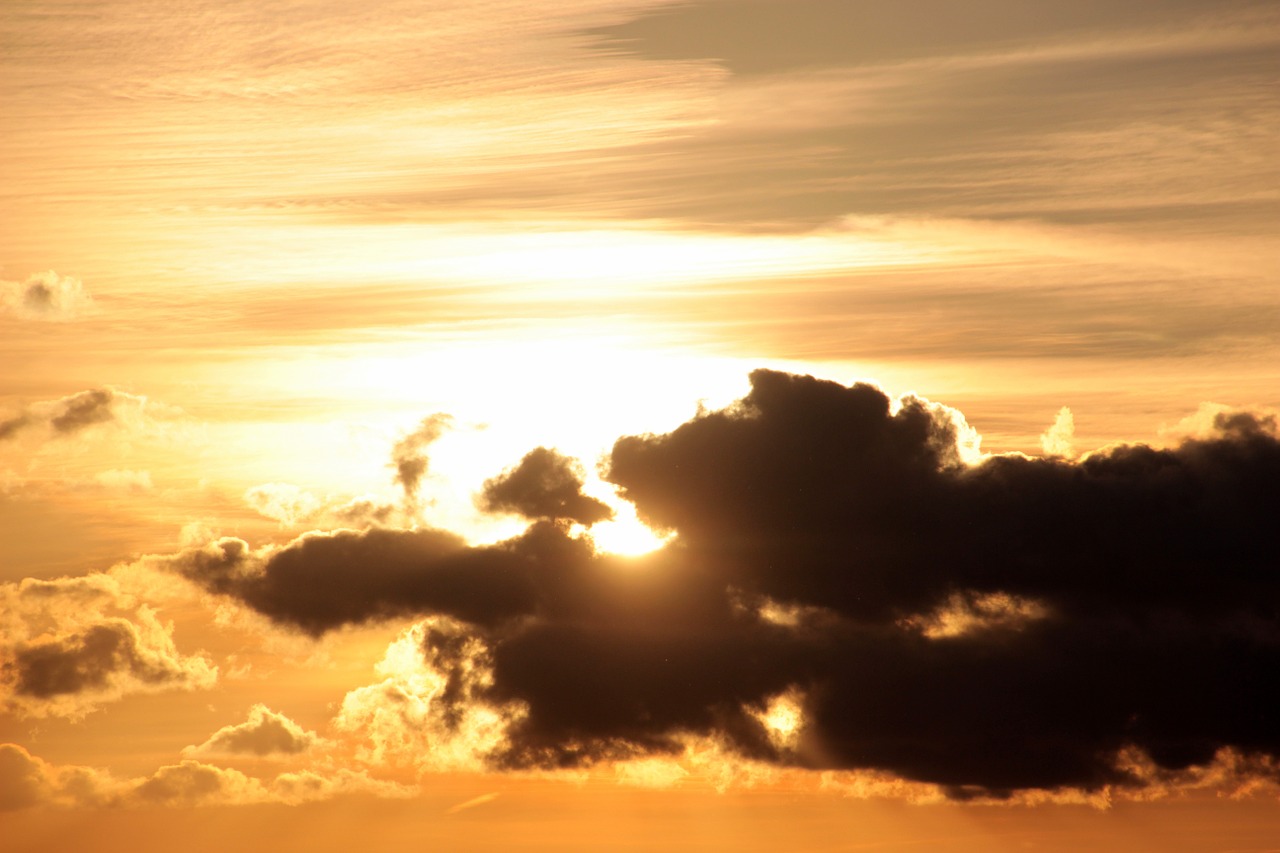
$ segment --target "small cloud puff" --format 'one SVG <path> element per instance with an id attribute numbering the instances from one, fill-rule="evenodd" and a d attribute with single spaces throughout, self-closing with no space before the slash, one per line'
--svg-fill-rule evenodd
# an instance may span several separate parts
<path id="1" fill-rule="evenodd" d="M 202 744 L 184 749 L 184 755 L 251 755 L 255 756 L 294 755 L 305 752 L 321 741 L 316 734 L 306 730 L 285 716 L 271 710 L 264 705 L 258 704 L 252 707 L 245 723 L 223 727 Z"/>
<path id="2" fill-rule="evenodd" d="M 78 279 L 61 276 L 51 270 L 30 275 L 24 282 L 0 281 L 0 304 L 21 319 L 40 321 L 66 321 L 82 315 L 92 307 L 93 301 Z"/>

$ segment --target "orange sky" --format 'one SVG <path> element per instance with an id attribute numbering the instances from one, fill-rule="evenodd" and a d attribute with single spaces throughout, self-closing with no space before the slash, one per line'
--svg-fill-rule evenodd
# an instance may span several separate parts
<path id="1" fill-rule="evenodd" d="M 379 825 L 379 847 L 598 849 L 602 821 L 635 849 L 1273 850 L 1280 831 L 1275 750 L 1236 710 L 1268 695 L 1269 680 L 1234 693 L 1280 642 L 1271 599 L 1276 552 L 1250 519 L 1278 494 L 1265 484 L 1280 402 L 1279 11 L 1268 0 L 692 0 L 166 2 L 8 0 L 0 11 L 0 746 L 0 824 L 21 850 L 153 848 L 251 842 L 253 849 L 345 849 Z M 1186 688 L 1226 690 L 1162 729 L 1151 696 L 1102 678 L 1087 685 L 1111 700 L 1071 772 L 1002 776 L 956 746 L 966 735 L 920 724 L 936 745 L 906 758 L 889 730 L 854 749 L 877 707 L 919 709 L 905 693 L 863 704 L 853 687 L 890 675 L 829 662 L 822 648 L 762 654 L 779 673 L 665 714 L 664 696 L 634 688 L 647 728 L 555 729 L 575 715 L 519 667 L 574 685 L 586 659 L 537 657 L 532 637 L 600 621 L 640 632 L 714 631 L 819 634 L 846 653 L 894 630 L 937 648 L 992 642 L 1002 655 L 1111 605 L 1083 580 L 1040 579 L 1054 560 L 1136 579 L 1107 592 L 1142 631 L 1194 626 L 1184 652 L 1227 674 Z M 451 597 L 414 579 L 461 554 L 494 576 Z M 1183 476 L 1138 474 L 1119 444 L 1151 445 Z M 579 579 L 512 578 L 509 555 Z M 840 449 L 878 440 L 892 477 Z M 959 670 L 919 665 L 935 698 Z M 929 485 L 894 503 L 923 458 Z M 1159 673 L 1148 648 L 1111 657 Z M 1146 571 L 1164 536 L 1177 567 Z M 844 387 L 783 382 L 782 374 L 811 374 Z"/>

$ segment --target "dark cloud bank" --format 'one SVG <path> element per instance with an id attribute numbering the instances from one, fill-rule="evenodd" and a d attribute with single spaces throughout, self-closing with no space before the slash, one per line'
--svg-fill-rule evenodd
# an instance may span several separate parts
<path id="1" fill-rule="evenodd" d="M 1018 790 L 1139 784 L 1115 763 L 1116 754 L 1138 747 L 1165 771 L 1207 763 L 1225 746 L 1251 757 L 1280 756 L 1280 523 L 1280 446 L 1274 421 L 1246 413 L 1219 417 L 1219 435 L 1166 450 L 1124 445 L 1079 461 L 999 456 L 973 468 L 960 463 L 952 420 L 939 408 L 909 398 L 896 412 L 881 390 L 758 370 L 750 394 L 730 409 L 702 414 L 669 434 L 623 437 L 607 460 L 607 476 L 647 521 L 677 533 L 664 549 L 634 561 L 595 554 L 588 539 L 571 536 L 566 519 L 596 520 L 570 462 L 539 452 L 487 485 L 483 502 L 538 518 L 521 537 L 489 547 L 470 547 L 449 532 L 385 530 L 308 535 L 261 563 L 234 539 L 183 557 L 177 567 L 194 581 L 312 634 L 378 617 L 435 612 L 466 622 L 491 647 L 495 681 L 483 689 L 489 702 L 521 701 L 529 709 L 493 762 L 498 766 L 561 766 L 673 748 L 680 731 L 716 735 L 744 755 L 779 764 L 816 768 L 872 768 L 943 785 L 955 796 L 1004 795 Z M 806 723 L 794 748 L 775 745 L 753 711 L 789 688 L 802 695 Z M 424 653 L 440 667 L 453 660 L 446 637 Z"/>

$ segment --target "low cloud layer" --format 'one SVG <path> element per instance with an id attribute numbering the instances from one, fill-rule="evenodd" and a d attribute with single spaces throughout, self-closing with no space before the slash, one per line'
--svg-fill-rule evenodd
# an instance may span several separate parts
<path id="1" fill-rule="evenodd" d="M 459 628 L 424 630 L 415 641 L 424 664 L 455 691 L 437 727 L 486 709 L 503 733 L 476 752 L 489 767 L 562 767 L 679 753 L 690 737 L 710 738 L 740 757 L 781 767 L 880 772 L 941 787 L 950 797 L 1001 796 L 1032 790 L 1136 788 L 1234 756 L 1247 772 L 1270 776 L 1280 739 L 1263 712 L 1280 692 L 1276 506 L 1280 506 L 1280 444 L 1273 419 L 1244 412 L 1218 414 L 1214 434 L 1167 449 L 1121 445 L 1076 459 L 1003 456 L 967 465 L 957 418 L 949 410 L 911 397 L 895 403 L 876 388 L 757 370 L 750 394 L 726 410 L 706 412 L 668 434 L 623 437 L 613 447 L 606 474 L 648 523 L 676 534 L 662 550 L 632 561 L 596 553 L 588 537 L 574 538 L 560 512 L 525 511 L 539 521 L 510 541 L 476 548 L 445 532 L 388 530 L 307 535 L 281 549 L 257 554 L 235 539 L 172 557 L 174 572 L 311 634 L 382 617 L 430 613 Z M 490 483 L 515 480 L 520 467 Z"/>
<path id="2" fill-rule="evenodd" d="M 43 807 L 140 807 L 171 806 L 182 807 L 268 803 L 298 804 L 326 800 L 346 794 L 371 794 L 382 797 L 412 797 L 415 788 L 372 778 L 362 772 L 341 769 L 324 773 L 308 770 L 282 773 L 267 781 L 232 769 L 191 760 L 161 767 L 149 776 L 123 780 L 89 767 L 54 765 L 32 754 L 18 744 L 0 742 L 0 812 Z"/>

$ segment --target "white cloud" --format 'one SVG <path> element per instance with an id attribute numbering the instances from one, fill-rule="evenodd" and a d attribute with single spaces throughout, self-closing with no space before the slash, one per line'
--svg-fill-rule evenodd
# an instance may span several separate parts
<path id="1" fill-rule="evenodd" d="M 1048 430 L 1040 436 L 1040 444 L 1045 455 L 1069 458 L 1075 456 L 1074 439 L 1074 419 L 1073 414 L 1069 408 L 1064 406 L 1058 412 L 1054 422 Z"/>

